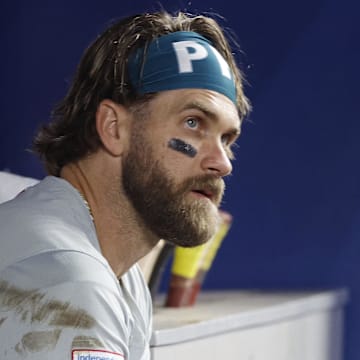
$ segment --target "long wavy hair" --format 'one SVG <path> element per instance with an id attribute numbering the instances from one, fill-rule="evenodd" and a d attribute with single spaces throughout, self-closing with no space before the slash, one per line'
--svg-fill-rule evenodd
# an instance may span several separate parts
<path id="1" fill-rule="evenodd" d="M 54 108 L 50 123 L 42 126 L 33 142 L 33 151 L 38 154 L 43 162 L 48 173 L 52 175 L 58 176 L 62 167 L 68 163 L 76 161 L 97 150 L 101 143 L 96 128 L 95 116 L 98 106 L 103 99 L 110 99 L 129 108 L 135 108 L 149 101 L 154 94 L 139 96 L 128 81 L 127 62 L 130 54 L 139 47 L 143 47 L 157 37 L 176 31 L 194 31 L 210 40 L 213 45 L 222 55 L 228 63 L 234 74 L 237 93 L 237 104 L 240 118 L 244 118 L 250 109 L 250 104 L 243 91 L 243 75 L 236 63 L 229 40 L 225 37 L 225 32 L 216 20 L 208 16 L 187 14 L 180 12 L 173 15 L 161 10 L 161 12 L 140 14 L 126 18 L 115 23 L 102 33 L 86 50 L 79 64 L 69 91 L 62 101 Z"/>

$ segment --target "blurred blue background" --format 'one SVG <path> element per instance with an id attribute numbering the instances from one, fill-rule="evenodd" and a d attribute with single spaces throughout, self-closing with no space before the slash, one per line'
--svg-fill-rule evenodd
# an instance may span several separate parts
<path id="1" fill-rule="evenodd" d="M 255 109 L 244 126 L 237 153 L 234 173 L 228 180 L 228 190 L 223 208 L 233 215 L 234 223 L 217 256 L 205 283 L 204 288 L 314 289 L 333 287 L 347 287 L 350 292 L 350 301 L 346 309 L 346 333 L 345 346 L 346 360 L 360 360 L 360 283 L 357 277 L 360 273 L 360 174 L 359 165 L 360 143 L 359 89 L 360 77 L 360 3 L 355 0 L 305 0 L 297 2 L 256 0 L 247 1 L 161 1 L 168 11 L 182 10 L 205 13 L 217 13 L 223 16 L 222 24 L 235 32 L 243 52 L 237 56 L 248 81 L 246 91 Z M 37 159 L 27 151 L 37 127 L 48 120 L 52 107 L 65 93 L 84 48 L 106 27 L 110 20 L 134 13 L 159 9 L 159 2 L 142 0 L 130 2 L 105 0 L 99 1 L 15 1 L 0 4 L 1 28 L 0 169 L 41 179 L 46 173 Z"/>

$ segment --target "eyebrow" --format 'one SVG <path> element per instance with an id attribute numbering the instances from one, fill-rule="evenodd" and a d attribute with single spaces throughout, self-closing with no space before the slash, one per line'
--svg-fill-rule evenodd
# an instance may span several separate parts
<path id="1" fill-rule="evenodd" d="M 202 103 L 197 101 L 192 101 L 187 103 L 182 107 L 181 111 L 195 109 L 200 111 L 205 115 L 211 119 L 213 120 L 217 120 L 218 118 L 217 114 Z M 240 129 L 241 121 L 239 118 L 239 127 L 235 127 L 228 131 L 226 132 L 229 134 L 236 136 L 240 135 Z"/>
<path id="2" fill-rule="evenodd" d="M 215 113 L 205 105 L 197 101 L 192 101 L 187 103 L 183 106 L 182 110 L 189 110 L 194 109 L 198 110 L 202 112 L 207 116 L 213 119 L 216 119 L 217 117 Z"/>

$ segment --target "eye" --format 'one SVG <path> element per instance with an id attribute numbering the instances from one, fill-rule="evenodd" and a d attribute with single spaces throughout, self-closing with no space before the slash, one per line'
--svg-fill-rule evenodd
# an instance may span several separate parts
<path id="1" fill-rule="evenodd" d="M 186 124 L 189 128 L 194 129 L 198 128 L 199 124 L 199 120 L 195 118 L 189 118 L 187 119 L 186 120 Z"/>
<path id="2" fill-rule="evenodd" d="M 233 151 L 233 148 L 238 146 L 237 145 L 235 141 L 237 137 L 232 134 L 224 134 L 221 138 L 222 143 L 224 147 L 224 149 L 227 155 L 230 160 L 234 160 L 235 158 Z"/>
<path id="3" fill-rule="evenodd" d="M 235 156 L 233 150 L 234 145 L 235 145 L 237 144 L 233 144 L 229 146 L 229 145 L 224 146 L 224 149 L 227 156 L 230 160 L 235 160 Z"/>
<path id="4" fill-rule="evenodd" d="M 225 145 L 229 145 L 231 144 L 232 136 L 228 134 L 224 134 L 221 138 L 222 144 Z"/>

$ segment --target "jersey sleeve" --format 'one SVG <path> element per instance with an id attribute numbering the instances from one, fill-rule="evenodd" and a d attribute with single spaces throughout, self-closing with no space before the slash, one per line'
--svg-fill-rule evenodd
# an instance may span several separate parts
<path id="1" fill-rule="evenodd" d="M 0 303 L 1 317 L 0 336 L 4 345 L 0 346 L 0 359 L 9 359 L 43 360 L 51 359 L 91 360 L 146 359 L 148 355 L 147 345 L 149 334 L 147 329 L 135 322 L 134 309 L 130 308 L 122 289 L 115 276 L 106 265 L 88 255 L 74 252 L 59 252 L 55 254 L 44 254 L 20 262 L 8 268 L 1 274 L 0 285 Z"/>

